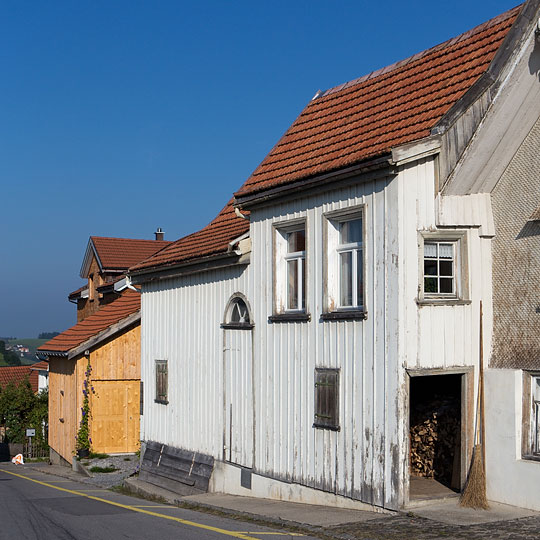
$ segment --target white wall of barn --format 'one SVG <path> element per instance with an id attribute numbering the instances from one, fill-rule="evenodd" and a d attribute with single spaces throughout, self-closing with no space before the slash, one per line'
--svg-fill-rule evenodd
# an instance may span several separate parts
<path id="1" fill-rule="evenodd" d="M 253 402 L 254 406 L 253 471 L 261 475 L 314 488 L 386 508 L 398 508 L 406 502 L 405 490 L 408 485 L 408 415 L 406 369 L 442 368 L 474 365 L 478 357 L 477 313 L 479 297 L 485 297 L 484 311 L 490 316 L 490 303 L 486 292 L 490 286 L 490 239 L 479 237 L 479 226 L 467 226 L 471 304 L 454 306 L 417 306 L 419 276 L 418 230 L 434 230 L 439 222 L 435 196 L 435 157 L 402 166 L 397 177 L 377 179 L 251 211 L 251 263 L 247 266 L 210 271 L 195 275 L 144 284 L 142 298 L 142 376 L 144 383 L 144 411 L 141 428 L 142 438 L 212 455 L 219 460 L 223 459 L 224 431 L 224 331 L 220 326 L 230 295 L 239 291 L 247 297 L 253 314 Z M 319 317 L 323 311 L 323 217 L 325 213 L 363 205 L 365 233 L 365 305 L 368 315 L 366 320 L 324 321 Z M 307 247 L 307 311 L 312 316 L 309 322 L 268 322 L 273 312 L 273 225 L 300 218 L 306 219 Z M 340 432 L 314 428 L 314 370 L 321 367 L 340 369 L 339 410 Z M 154 359 L 169 360 L 169 405 L 154 403 Z M 238 380 L 237 388 L 242 388 L 246 381 Z"/>
<path id="2" fill-rule="evenodd" d="M 249 273 L 245 265 L 195 274 L 189 276 L 144 284 L 143 288 L 141 312 L 142 316 L 141 378 L 144 383 L 144 413 L 141 417 L 141 439 L 155 441 L 185 449 L 202 452 L 221 459 L 223 454 L 223 331 L 220 327 L 227 303 L 232 294 L 249 290 Z M 154 363 L 156 359 L 168 360 L 168 405 L 155 403 L 155 384 Z"/>
<path id="3" fill-rule="evenodd" d="M 261 283 L 260 291 L 252 303 L 255 309 L 256 409 L 256 450 L 254 467 L 259 473 L 346 496 L 379 506 L 396 507 L 402 472 L 399 461 L 400 449 L 403 445 L 399 428 L 399 386 L 398 382 L 396 301 L 397 291 L 397 266 L 392 264 L 392 254 L 397 252 L 397 237 L 394 218 L 397 190 L 394 182 L 384 178 L 254 211 L 251 215 L 252 258 L 251 265 L 255 283 Z M 323 321 L 319 318 L 323 310 L 323 217 L 325 213 L 360 205 L 364 206 L 365 246 L 365 306 L 369 316 L 363 321 Z M 307 248 L 307 311 L 311 316 L 310 322 L 287 322 L 268 324 L 268 318 L 272 313 L 272 246 L 273 224 L 299 218 L 306 219 Z M 340 432 L 314 428 L 314 371 L 322 367 L 340 369 Z"/>

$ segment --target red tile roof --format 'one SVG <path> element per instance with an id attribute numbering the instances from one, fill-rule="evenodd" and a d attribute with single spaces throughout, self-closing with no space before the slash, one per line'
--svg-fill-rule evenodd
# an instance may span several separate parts
<path id="1" fill-rule="evenodd" d="M 240 197 L 346 167 L 387 154 L 393 147 L 428 137 L 432 128 L 467 91 L 487 69 L 517 16 L 521 5 L 457 37 L 388 67 L 327 91 L 309 103 L 297 119 L 236 194 Z"/>
<path id="2" fill-rule="evenodd" d="M 48 371 L 49 367 L 49 366 L 48 362 L 44 361 L 43 361 L 30 365 L 32 366 L 29 366 L 31 370 L 46 371 Z"/>
<path id="3" fill-rule="evenodd" d="M 126 270 L 131 266 L 151 256 L 171 243 L 170 241 L 162 241 L 138 239 L 116 238 L 91 236 L 90 238 L 97 252 L 103 269 Z"/>
<path id="4" fill-rule="evenodd" d="M 84 290 L 88 288 L 88 283 L 86 283 L 76 290 L 70 293 L 69 292 L 68 298 L 71 298 L 77 296 Z"/>
<path id="5" fill-rule="evenodd" d="M 185 237 L 173 243 L 152 257 L 132 267 L 130 272 L 152 267 L 172 265 L 204 257 L 225 253 L 229 246 L 229 242 L 249 231 L 249 222 L 237 216 L 234 211 L 231 200 L 211 223 L 199 231 Z"/>
<path id="6" fill-rule="evenodd" d="M 393 147 L 428 137 L 431 130 L 487 69 L 521 9 L 519 6 L 451 40 L 366 76 L 329 90 L 310 102 L 297 119 L 235 195 L 238 198 L 336 170 L 388 154 Z M 231 240 L 249 230 L 249 223 L 235 216 L 231 200 L 214 220 L 202 230 L 176 241 L 152 257 L 133 266 L 130 271 L 169 266 L 225 252 Z"/>
<path id="7" fill-rule="evenodd" d="M 38 391 L 38 371 L 31 371 L 31 366 L 16 366 L 14 367 L 0 367 L 0 387 L 5 388 L 9 383 L 13 383 L 17 386 L 27 379 L 29 380 L 32 389 L 34 393 Z"/>
<path id="8" fill-rule="evenodd" d="M 137 312 L 140 308 L 140 293 L 128 289 L 122 296 L 113 302 L 103 307 L 99 310 L 74 326 L 63 332 L 38 348 L 38 352 L 51 352 L 62 353 L 67 352 L 76 347 L 105 330 L 114 324 Z"/>

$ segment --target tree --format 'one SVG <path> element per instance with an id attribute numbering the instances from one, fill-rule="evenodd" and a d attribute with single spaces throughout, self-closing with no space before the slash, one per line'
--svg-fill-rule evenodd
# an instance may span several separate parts
<path id="1" fill-rule="evenodd" d="M 0 423 L 6 427 L 6 435 L 8 442 L 19 443 L 25 442 L 26 438 L 26 428 L 32 428 L 36 429 L 36 439 L 46 442 L 46 431 L 44 434 L 44 428 L 48 414 L 48 392 L 40 392 L 37 396 L 33 393 L 28 379 L 16 386 L 12 382 L 0 391 Z"/>
<path id="2" fill-rule="evenodd" d="M 0 364 L 3 358 L 3 363 L 9 366 L 21 366 L 21 361 L 19 356 L 11 351 L 6 350 L 4 341 L 0 339 Z"/>
<path id="3" fill-rule="evenodd" d="M 49 340 L 59 335 L 59 332 L 43 332 L 38 335 L 38 339 L 45 339 Z"/>

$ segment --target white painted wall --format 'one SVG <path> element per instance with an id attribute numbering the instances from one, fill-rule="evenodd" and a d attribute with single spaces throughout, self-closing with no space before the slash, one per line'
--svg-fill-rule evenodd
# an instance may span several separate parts
<path id="1" fill-rule="evenodd" d="M 251 305 L 254 325 L 252 336 L 253 438 L 246 433 L 246 446 L 237 454 L 242 465 L 252 463 L 255 474 L 309 487 L 382 507 L 397 509 L 407 501 L 408 473 L 408 434 L 406 368 L 440 368 L 475 365 L 478 358 L 478 300 L 484 297 L 484 311 L 490 314 L 490 240 L 478 235 L 484 223 L 464 223 L 468 237 L 471 304 L 463 306 L 417 306 L 419 275 L 418 230 L 434 230 L 439 222 L 435 193 L 435 160 L 434 156 L 403 166 L 395 179 L 383 178 L 251 211 L 251 264 L 142 285 L 142 373 L 145 407 L 141 428 L 142 438 L 212 455 L 219 460 L 225 459 L 231 426 L 226 421 L 225 411 L 230 400 L 224 393 L 224 367 L 231 341 L 220 327 L 231 294 L 241 292 Z M 365 306 L 368 320 L 326 321 L 319 319 L 323 311 L 324 215 L 331 212 L 362 205 L 365 231 Z M 270 323 L 267 318 L 273 314 L 273 246 L 274 224 L 301 218 L 306 222 L 307 311 L 311 316 L 311 321 Z M 340 368 L 340 432 L 314 428 L 314 370 L 319 367 Z M 169 360 L 169 405 L 154 404 L 154 359 Z M 228 388 L 247 388 L 246 372 L 238 371 L 236 383 L 227 377 Z"/>
<path id="2" fill-rule="evenodd" d="M 491 369 L 485 372 L 486 449 L 486 467 L 487 495 L 489 500 L 540 511 L 540 461 L 521 459 L 522 423 L 522 405 L 523 401 L 522 374 L 521 370 Z"/>

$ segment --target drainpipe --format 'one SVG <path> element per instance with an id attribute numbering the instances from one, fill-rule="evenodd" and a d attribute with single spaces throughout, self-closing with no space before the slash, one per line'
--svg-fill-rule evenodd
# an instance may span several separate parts
<path id="1" fill-rule="evenodd" d="M 141 293 L 141 291 L 132 285 L 132 283 L 129 275 L 127 275 L 126 278 L 126 287 L 136 292 Z"/>

